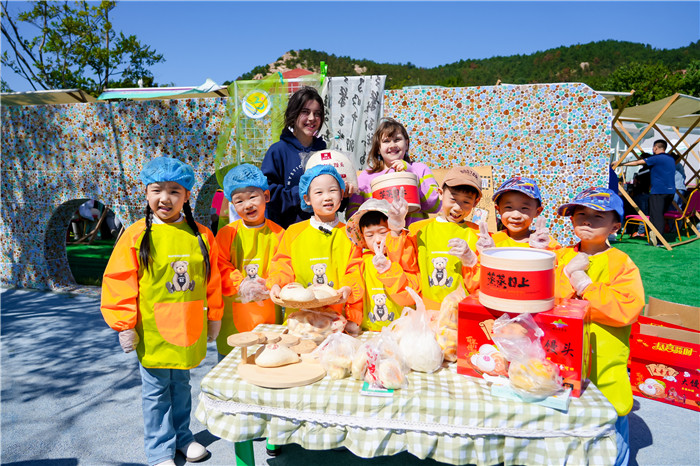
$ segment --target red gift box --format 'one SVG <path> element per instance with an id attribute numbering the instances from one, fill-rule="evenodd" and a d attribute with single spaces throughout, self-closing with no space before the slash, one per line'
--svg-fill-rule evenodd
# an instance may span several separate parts
<path id="1" fill-rule="evenodd" d="M 633 327 L 630 345 L 631 353 L 630 374 L 633 394 L 697 411 L 700 411 L 700 330 L 698 320 L 700 313 L 700 308 L 667 302 L 650 297 L 645 313 Z"/>
<path id="2" fill-rule="evenodd" d="M 534 320 L 544 333 L 541 341 L 548 360 L 558 365 L 565 385 L 572 388 L 571 396 L 579 397 L 582 390 L 582 384 L 588 376 L 590 353 L 589 341 L 590 321 L 589 305 L 587 301 L 564 299 L 551 310 L 532 314 Z M 477 377 L 482 377 L 484 373 L 491 375 L 507 375 L 502 356 L 496 351 L 491 332 L 494 320 L 506 313 L 480 305 L 477 294 L 473 294 L 459 304 L 458 325 L 457 371 L 461 374 Z"/>

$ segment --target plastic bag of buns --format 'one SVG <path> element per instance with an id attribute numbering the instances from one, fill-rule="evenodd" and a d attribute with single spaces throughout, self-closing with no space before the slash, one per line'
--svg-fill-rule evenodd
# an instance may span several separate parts
<path id="1" fill-rule="evenodd" d="M 380 334 L 360 345 L 354 356 L 351 367 L 351 371 L 353 378 L 366 381 L 374 388 L 398 389 L 408 387 L 408 382 L 406 376 L 410 370 L 401 353 L 397 342 L 393 334 L 388 328 L 384 328 Z"/>
<path id="2" fill-rule="evenodd" d="M 436 333 L 437 341 L 442 350 L 445 360 L 451 362 L 457 362 L 457 337 L 458 307 L 459 303 L 466 298 L 466 292 L 460 287 L 446 296 L 442 302 L 440 308 L 437 321 L 437 329 Z"/>
<path id="3" fill-rule="evenodd" d="M 510 363 L 508 369 L 508 376 L 511 387 L 524 399 L 530 401 L 539 400 L 556 394 L 562 390 L 563 381 L 557 365 L 546 359 L 546 354 L 540 340 L 544 333 L 537 325 L 530 314 L 520 314 L 511 319 L 507 313 L 495 320 L 493 327 L 493 339 L 501 352 Z"/>
<path id="4" fill-rule="evenodd" d="M 430 321 L 430 315 L 426 311 L 423 301 L 413 289 L 406 289 L 416 302 L 416 309 L 405 308 L 400 318 L 389 327 L 396 337 L 402 354 L 412 371 L 431 373 L 441 368 L 443 360 L 443 351 L 437 341 L 435 330 Z"/>
<path id="5" fill-rule="evenodd" d="M 353 358 L 360 344 L 358 340 L 346 334 L 340 333 L 333 333 L 326 338 L 311 354 L 311 358 L 317 358 L 330 377 L 334 380 L 342 379 L 350 376 Z"/>
<path id="6" fill-rule="evenodd" d="M 312 310 L 299 310 L 292 313 L 287 317 L 287 325 L 290 334 L 319 343 L 323 342 L 328 336 L 334 333 L 341 333 L 345 328 L 347 320 L 344 316 L 338 314 L 332 309 L 323 307 Z"/>

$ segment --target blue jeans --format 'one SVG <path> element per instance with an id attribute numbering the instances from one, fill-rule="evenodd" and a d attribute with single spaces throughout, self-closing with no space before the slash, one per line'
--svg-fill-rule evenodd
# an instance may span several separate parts
<path id="1" fill-rule="evenodd" d="M 628 415 L 620 417 L 619 415 L 615 424 L 617 449 L 618 451 L 615 466 L 627 466 L 629 462 L 630 451 L 629 430 L 629 424 Z"/>
<path id="2" fill-rule="evenodd" d="M 175 457 L 176 450 L 183 448 L 195 439 L 189 427 L 191 408 L 191 398 L 190 375 L 189 370 L 168 369 L 148 369 L 139 364 L 142 381 L 142 395 L 144 426 L 144 442 L 146 455 L 148 462 L 151 466 Z"/>
<path id="3" fill-rule="evenodd" d="M 640 193 L 633 199 L 640 209 L 645 215 L 649 216 L 649 193 Z M 644 234 L 646 230 L 644 224 L 639 224 L 637 229 L 637 233 Z"/>

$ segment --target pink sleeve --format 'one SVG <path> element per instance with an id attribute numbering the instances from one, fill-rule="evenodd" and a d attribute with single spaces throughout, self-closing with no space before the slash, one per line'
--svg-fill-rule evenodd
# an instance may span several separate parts
<path id="1" fill-rule="evenodd" d="M 377 175 L 368 173 L 365 169 L 358 176 L 358 191 L 350 196 L 349 203 L 345 215 L 348 220 L 359 208 L 363 202 L 371 197 L 371 180 Z"/>
<path id="2" fill-rule="evenodd" d="M 428 214 L 438 212 L 440 208 L 439 194 L 438 191 L 439 187 L 433 174 L 428 166 L 419 162 L 415 162 L 408 165 L 408 171 L 417 175 L 419 179 L 419 187 L 421 206 L 421 211 Z"/>

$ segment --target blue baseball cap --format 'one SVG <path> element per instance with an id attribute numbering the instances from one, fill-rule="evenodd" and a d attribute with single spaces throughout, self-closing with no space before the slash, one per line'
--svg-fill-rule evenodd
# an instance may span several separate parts
<path id="1" fill-rule="evenodd" d="M 167 182 L 176 182 L 190 192 L 194 184 L 194 173 L 192 168 L 188 165 L 176 159 L 162 156 L 151 160 L 146 164 L 141 172 L 141 181 L 147 186 L 154 183 Z"/>
<path id="2" fill-rule="evenodd" d="M 327 174 L 333 176 L 338 181 L 341 191 L 345 191 L 345 184 L 342 178 L 336 169 L 330 165 L 317 165 L 310 168 L 301 176 L 299 183 L 299 194 L 301 201 L 301 209 L 307 212 L 311 212 L 313 209 L 304 201 L 303 196 L 308 194 L 308 190 L 311 183 L 318 176 Z"/>
<path id="3" fill-rule="evenodd" d="M 599 211 L 612 211 L 617 213 L 621 222 L 624 217 L 624 207 L 621 198 L 613 191 L 609 189 L 601 187 L 593 187 L 585 190 L 576 195 L 574 199 L 568 203 L 561 205 L 557 211 L 558 215 L 567 216 L 572 216 L 575 206 L 584 206 Z"/>
<path id="4" fill-rule="evenodd" d="M 538 201 L 541 206 L 542 202 L 540 191 L 534 179 L 526 177 L 517 176 L 511 178 L 504 182 L 492 196 L 492 200 L 497 203 L 499 197 L 504 193 L 510 191 L 515 191 L 520 192 Z"/>
<path id="5" fill-rule="evenodd" d="M 239 189 L 251 187 L 258 188 L 264 191 L 269 190 L 269 186 L 267 178 L 259 168 L 251 164 L 245 163 L 236 166 L 228 171 L 223 180 L 224 196 L 230 201 L 234 192 Z"/>

